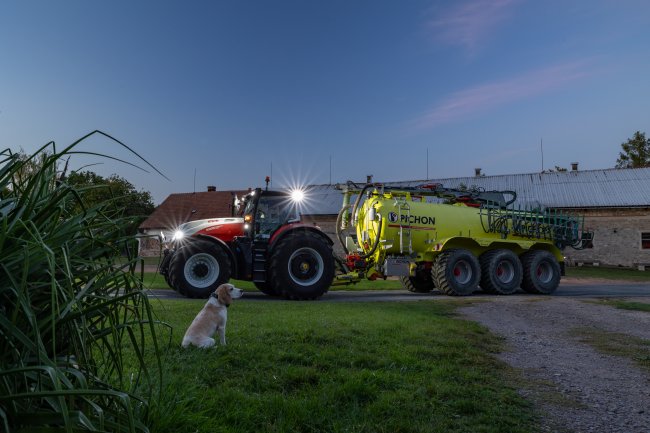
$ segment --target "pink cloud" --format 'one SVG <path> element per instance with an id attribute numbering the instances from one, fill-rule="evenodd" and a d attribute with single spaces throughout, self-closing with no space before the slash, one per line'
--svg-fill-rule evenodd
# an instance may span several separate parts
<path id="1" fill-rule="evenodd" d="M 486 84 L 460 91 L 452 94 L 423 115 L 412 121 L 416 128 L 426 128 L 456 120 L 476 112 L 486 111 L 492 108 L 547 92 L 573 81 L 587 76 L 586 67 L 586 62 L 582 61 L 553 66 L 544 69 L 526 73 L 506 81 Z"/>
<path id="2" fill-rule="evenodd" d="M 438 14 L 436 18 L 429 22 L 429 27 L 433 32 L 435 38 L 443 43 L 462 47 L 471 53 L 475 51 L 479 42 L 483 41 L 497 26 L 511 15 L 512 7 L 520 0 L 471 0 Z"/>

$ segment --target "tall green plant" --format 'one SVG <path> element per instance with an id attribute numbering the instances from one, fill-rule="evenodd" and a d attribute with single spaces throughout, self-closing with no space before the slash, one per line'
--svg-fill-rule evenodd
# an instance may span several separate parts
<path id="1" fill-rule="evenodd" d="M 138 260 L 133 237 L 124 232 L 128 222 L 114 200 L 88 206 L 83 198 L 86 190 L 69 185 L 57 176 L 57 168 L 62 159 L 79 152 L 75 149 L 82 140 L 93 134 L 107 135 L 97 130 L 60 151 L 51 142 L 26 159 L 6 150 L 0 153 L 0 431 L 103 431 L 136 432 L 146 431 L 147 402 L 152 396 L 153 373 L 160 371 L 155 323 L 148 300 L 136 271 Z M 145 350 L 155 352 L 158 365 L 147 365 L 144 361 Z"/>

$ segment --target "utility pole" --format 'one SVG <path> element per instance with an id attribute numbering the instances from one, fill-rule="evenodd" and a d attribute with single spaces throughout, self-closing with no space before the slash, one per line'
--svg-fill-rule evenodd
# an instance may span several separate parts
<path id="1" fill-rule="evenodd" d="M 333 184 L 332 183 L 332 158 L 330 154 L 329 159 L 329 185 Z"/>
<path id="2" fill-rule="evenodd" d="M 429 150 L 427 147 L 426 152 L 426 178 L 428 181 L 429 177 Z"/>

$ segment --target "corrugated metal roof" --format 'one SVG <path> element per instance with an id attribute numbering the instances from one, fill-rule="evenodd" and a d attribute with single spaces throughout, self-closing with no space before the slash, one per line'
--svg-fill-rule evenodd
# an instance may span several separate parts
<path id="1" fill-rule="evenodd" d="M 419 180 L 384 183 L 396 186 L 414 186 L 425 183 L 439 183 L 448 188 L 457 188 L 463 185 L 470 188 L 475 187 L 488 191 L 493 190 L 511 190 L 517 193 L 516 206 L 541 206 L 555 208 L 631 207 L 639 207 L 650 206 L 650 168 L 639 168 L 635 169 L 609 169 L 578 171 L 502 175 Z M 310 199 L 304 212 L 306 214 L 337 214 L 342 204 L 342 194 L 331 185 L 311 185 L 308 190 Z"/>

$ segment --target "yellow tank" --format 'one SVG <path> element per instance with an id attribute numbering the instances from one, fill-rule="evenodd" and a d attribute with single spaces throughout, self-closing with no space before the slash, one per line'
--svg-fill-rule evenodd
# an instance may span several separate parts
<path id="1" fill-rule="evenodd" d="M 352 274 L 364 272 L 367 278 L 397 276 L 409 291 L 426 292 L 437 288 L 450 295 L 465 295 L 477 290 L 479 285 L 485 291 L 503 294 L 515 293 L 520 287 L 532 293 L 552 293 L 557 287 L 564 268 L 561 248 L 567 245 L 576 246 L 579 240 L 579 225 L 576 219 L 565 215 L 527 210 L 516 210 L 485 200 L 473 200 L 468 196 L 457 195 L 450 203 L 443 203 L 439 193 L 429 190 L 401 190 L 376 184 L 370 189 L 368 184 L 361 190 L 347 191 L 348 197 L 344 199 L 343 224 L 349 219 L 356 232 L 356 241 L 349 243 L 347 263 Z M 352 192 L 356 192 L 360 197 L 353 208 L 354 215 L 348 217 L 346 207 Z"/>
<path id="2" fill-rule="evenodd" d="M 504 246 L 521 253 L 532 248 L 548 250 L 554 254 L 559 261 L 563 259 L 561 252 L 553 243 L 552 239 L 533 239 L 512 234 L 504 238 L 501 233 L 487 232 L 487 213 L 478 208 L 459 203 L 455 204 L 431 203 L 425 201 L 426 197 L 414 195 L 408 192 L 400 193 L 393 192 L 381 194 L 373 192 L 358 210 L 356 229 L 360 248 L 367 253 L 373 247 L 380 228 L 379 246 L 374 253 L 375 261 L 380 262 L 383 255 L 416 255 L 416 261 L 432 261 L 437 254 L 445 249 L 462 247 L 470 250 L 477 256 L 491 247 Z M 507 215 L 505 211 L 492 211 L 490 215 Z"/>

